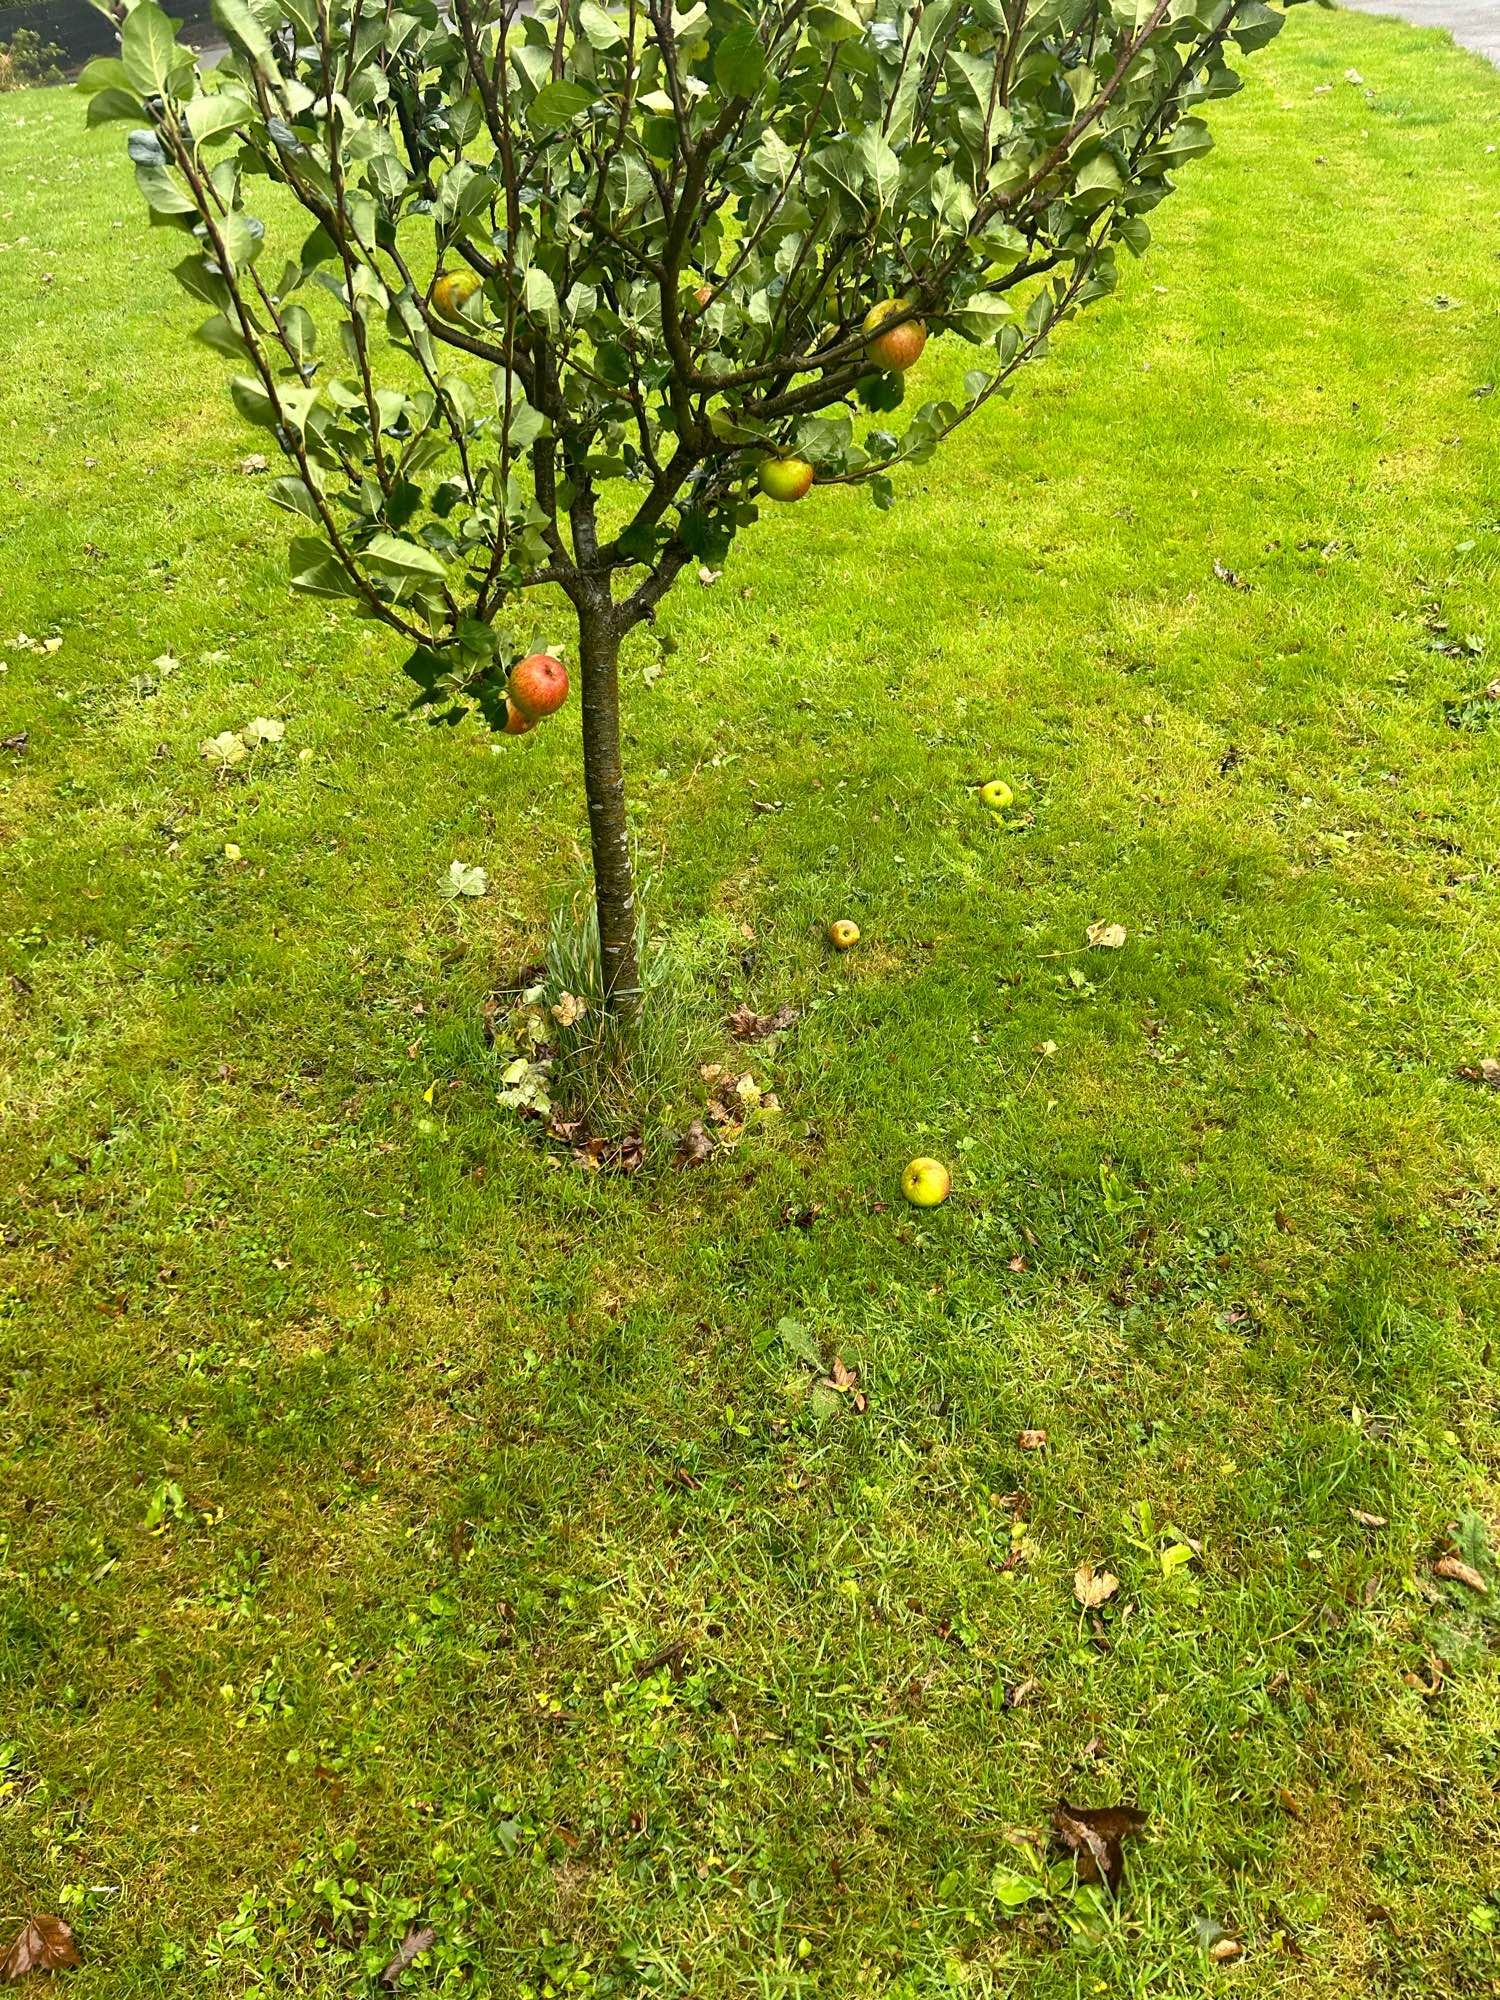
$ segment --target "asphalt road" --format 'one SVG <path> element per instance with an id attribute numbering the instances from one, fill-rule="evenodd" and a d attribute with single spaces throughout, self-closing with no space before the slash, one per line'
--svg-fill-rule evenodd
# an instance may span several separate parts
<path id="1" fill-rule="evenodd" d="M 1447 29 L 1459 43 L 1484 55 L 1500 66 L 1500 0 L 1343 0 L 1344 5 L 1369 14 L 1399 17 L 1418 26 Z"/>

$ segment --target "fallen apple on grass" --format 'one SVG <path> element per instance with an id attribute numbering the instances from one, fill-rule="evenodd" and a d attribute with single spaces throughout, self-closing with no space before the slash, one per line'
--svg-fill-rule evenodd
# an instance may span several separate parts
<path id="1" fill-rule="evenodd" d="M 550 654 L 538 653 L 526 656 L 513 667 L 507 685 L 509 701 L 533 723 L 555 712 L 566 700 L 569 690 L 568 675 L 562 662 Z"/>
<path id="2" fill-rule="evenodd" d="M 802 499 L 811 488 L 814 478 L 814 468 L 807 460 L 795 456 L 769 457 L 762 462 L 759 477 L 760 490 L 767 498 L 780 503 L 790 503 Z"/>
<path id="3" fill-rule="evenodd" d="M 951 1175 L 943 1163 L 931 1157 L 919 1156 L 909 1162 L 903 1173 L 901 1184 L 903 1194 L 909 1203 L 920 1208 L 933 1208 L 945 1202 L 951 1191 Z"/>
<path id="4" fill-rule="evenodd" d="M 828 940 L 836 951 L 846 952 L 859 942 L 861 934 L 858 926 L 850 920 L 837 920 L 829 925 L 827 932 Z"/>
<path id="5" fill-rule="evenodd" d="M 1006 811 L 1014 802 L 1014 791 L 1004 780 L 994 779 L 983 785 L 980 792 L 981 801 L 988 807 L 996 811 Z"/>

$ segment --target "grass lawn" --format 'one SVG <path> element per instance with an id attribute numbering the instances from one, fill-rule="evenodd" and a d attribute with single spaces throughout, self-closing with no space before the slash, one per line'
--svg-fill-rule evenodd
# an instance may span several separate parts
<path id="1" fill-rule="evenodd" d="M 482 1009 L 583 881 L 584 812 L 569 720 L 516 744 L 409 727 L 393 640 L 284 590 L 285 537 L 187 299 L 164 277 L 178 240 L 145 232 L 117 127 L 85 138 L 75 99 L 33 92 L 0 109 L 0 736 L 0 899 L 0 1927 L 54 1909 L 74 1923 L 84 1964 L 58 1991 L 94 1996 L 362 1995 L 419 1913 L 438 1933 L 402 1992 L 718 1996 L 1471 1995 L 1500 1993 L 1497 1316 L 1500 1312 L 1500 1094 L 1459 1076 L 1500 1042 L 1500 625 L 1500 75 L 1433 35 L 1304 8 L 1214 119 L 1221 145 L 1159 214 L 1153 253 L 883 514 L 836 489 L 763 523 L 716 586 L 680 592 L 666 671 L 631 655 L 627 729 L 652 914 L 687 982 L 677 1121 L 702 1108 L 699 1060 L 746 1066 L 783 1104 L 694 1173 L 658 1142 L 636 1177 L 586 1174 L 502 1109 Z M 1034 1856 L 1058 1797 L 1148 1811 L 1112 1911 Z M 198 745 L 263 715 L 286 737 L 225 779 Z M 914 1152 L 953 1163 L 955 1198 L 919 1218 L 896 1187 Z M 735 1002 L 801 1010 L 776 1041 L 736 1052 L 721 1023 Z M 1081 1563 L 1121 1580 L 1096 1624 L 1073 1598 Z M 836 1354 L 859 1371 L 868 1409 L 815 1387 Z M 443 900 L 452 858 L 487 869 L 489 896 Z M 1433 1574 L 1455 1536 L 1490 1594 Z M 1018 790 L 1010 829 L 972 791 L 996 774 Z M 835 915 L 865 932 L 844 959 L 820 941 Z M 1097 919 L 1127 927 L 1123 950 L 1084 947 Z"/>

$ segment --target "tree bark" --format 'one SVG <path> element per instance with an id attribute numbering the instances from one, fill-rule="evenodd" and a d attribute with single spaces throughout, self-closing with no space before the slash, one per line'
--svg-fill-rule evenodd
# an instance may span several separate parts
<path id="1" fill-rule="evenodd" d="M 585 785 L 589 816 L 604 1005 L 607 1011 L 628 1018 L 638 1010 L 641 1000 L 640 973 L 637 956 L 635 895 L 627 826 L 620 740 L 618 661 L 621 634 L 613 606 L 580 607 L 581 710 Z"/>

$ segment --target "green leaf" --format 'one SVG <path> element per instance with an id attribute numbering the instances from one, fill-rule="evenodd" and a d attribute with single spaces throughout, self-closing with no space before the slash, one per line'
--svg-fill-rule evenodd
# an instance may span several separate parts
<path id="1" fill-rule="evenodd" d="M 121 64 L 128 82 L 143 95 L 177 95 L 176 87 L 195 62 L 191 52 L 177 44 L 172 22 L 154 0 L 140 0 L 126 18 L 121 33 Z"/>
<path id="2" fill-rule="evenodd" d="M 901 174 L 900 162 L 891 146 L 881 133 L 872 126 L 866 128 L 860 137 L 859 152 L 868 183 L 873 188 L 879 207 L 884 208 L 891 206 L 899 189 Z"/>
<path id="3" fill-rule="evenodd" d="M 714 76 L 719 89 L 731 98 L 751 98 L 759 89 L 765 74 L 765 55 L 757 32 L 751 24 L 745 23 L 729 31 L 720 44 L 714 59 Z"/>
<path id="4" fill-rule="evenodd" d="M 240 363 L 249 363 L 253 360 L 250 351 L 240 334 L 225 315 L 221 313 L 212 316 L 195 329 L 194 338 L 218 352 Z"/>
<path id="5" fill-rule="evenodd" d="M 264 238 L 264 224 L 240 210 L 234 210 L 221 219 L 218 226 L 228 265 L 227 275 L 233 275 L 249 268 L 259 254 Z"/>
<path id="6" fill-rule="evenodd" d="M 487 872 L 481 866 L 467 865 L 455 857 L 451 862 L 442 884 L 442 893 L 451 900 L 458 897 L 479 898 L 487 894 L 489 886 Z"/>
<path id="7" fill-rule="evenodd" d="M 567 79 L 556 79 L 539 91 L 527 110 L 527 121 L 535 132 L 544 133 L 562 127 L 587 110 L 595 101 L 595 94 L 577 82 Z"/>
<path id="8" fill-rule="evenodd" d="M 126 119 L 137 120 L 145 114 L 141 100 L 132 92 L 119 87 L 106 87 L 90 98 L 85 120 L 87 127 L 94 127 L 111 120 Z"/>
<path id="9" fill-rule="evenodd" d="M 319 538 L 298 536 L 290 544 L 289 581 L 292 589 L 323 598 L 339 598 L 358 597 L 359 593 L 328 545 Z"/>
<path id="10" fill-rule="evenodd" d="M 273 503 L 300 514 L 315 522 L 319 521 L 320 517 L 311 492 L 301 477 L 294 475 L 284 475 L 272 480 L 267 487 L 267 494 Z"/>
<path id="11" fill-rule="evenodd" d="M 230 392 L 236 408 L 245 420 L 259 427 L 276 430 L 277 418 L 273 404 L 258 379 L 247 376 L 236 376 L 231 379 Z"/>
<path id="12" fill-rule="evenodd" d="M 383 532 L 374 536 L 360 552 L 366 563 L 390 575 L 402 578 L 444 578 L 446 571 L 441 559 L 426 547 Z"/>
<path id="13" fill-rule="evenodd" d="M 523 283 L 523 300 L 528 314 L 539 319 L 550 329 L 555 331 L 560 323 L 560 312 L 556 291 L 550 276 L 539 267 L 534 266 L 526 271 Z"/>
<path id="14" fill-rule="evenodd" d="M 186 121 L 195 144 L 200 147 L 226 135 L 255 115 L 249 99 L 233 89 L 222 89 L 211 93 L 201 93 L 192 99 L 186 110 Z"/>
<path id="15" fill-rule="evenodd" d="M 213 15 L 236 46 L 242 48 L 264 72 L 272 76 L 278 73 L 267 30 L 247 0 L 212 0 Z"/>
<path id="16" fill-rule="evenodd" d="M 118 57 L 104 56 L 95 58 L 88 63 L 78 77 L 75 87 L 81 94 L 92 95 L 109 88 L 128 88 L 130 80 L 123 64 Z"/>
<path id="17" fill-rule="evenodd" d="M 1261 0 L 1242 0 L 1229 33 L 1232 40 L 1242 49 L 1249 52 L 1262 47 L 1276 36 L 1284 26 L 1284 16 Z"/>
<path id="18" fill-rule="evenodd" d="M 153 214 L 168 217 L 183 217 L 197 214 L 196 208 L 179 177 L 166 167 L 137 164 L 135 174 L 137 185 Z M 92 103 L 97 104 L 101 99 L 95 98 Z"/>
<path id="19" fill-rule="evenodd" d="M 602 52 L 618 46 L 625 38 L 621 27 L 595 0 L 584 0 L 579 12 L 579 22 L 585 36 L 593 48 Z"/>

